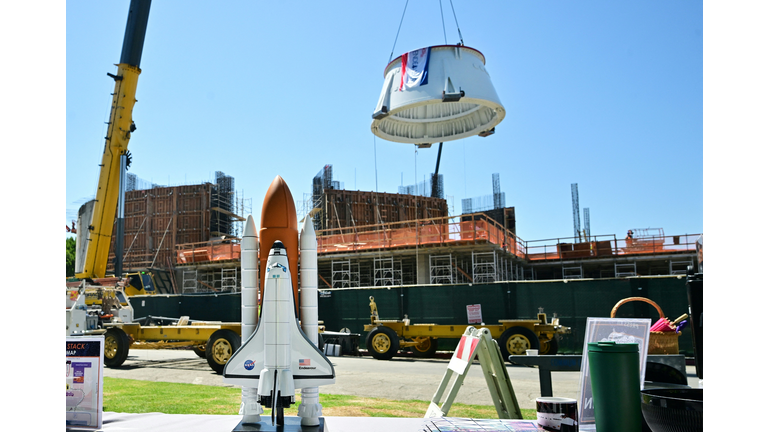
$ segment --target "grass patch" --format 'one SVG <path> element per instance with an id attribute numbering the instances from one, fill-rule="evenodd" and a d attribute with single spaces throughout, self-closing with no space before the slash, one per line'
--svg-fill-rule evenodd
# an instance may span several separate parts
<path id="1" fill-rule="evenodd" d="M 104 377 L 103 411 L 127 413 L 142 413 L 157 412 L 169 414 L 202 414 L 237 415 L 241 400 L 241 392 L 239 388 L 145 381 Z M 324 416 L 357 417 L 423 417 L 430 402 L 415 400 L 394 400 L 343 395 L 320 394 L 319 398 L 322 405 Z M 453 403 L 449 413 L 451 417 L 485 418 L 498 418 L 495 408 L 491 406 Z M 296 417 L 300 400 L 300 390 L 296 397 L 296 404 L 285 410 L 285 415 Z M 523 417 L 527 419 L 536 419 L 536 412 L 532 409 L 522 409 Z M 266 409 L 264 415 L 269 416 L 272 410 Z"/>

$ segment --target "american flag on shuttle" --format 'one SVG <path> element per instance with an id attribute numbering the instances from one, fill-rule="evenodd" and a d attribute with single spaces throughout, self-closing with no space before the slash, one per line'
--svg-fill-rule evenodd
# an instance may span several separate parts
<path id="1" fill-rule="evenodd" d="M 310 366 L 310 362 L 311 363 L 310 359 L 299 359 L 299 366 Z"/>
<path id="2" fill-rule="evenodd" d="M 428 83 L 428 77 L 429 55 L 432 48 L 424 48 L 406 53 L 401 56 L 401 80 L 399 90 L 404 92 L 404 88 L 411 88 L 423 85 Z"/>

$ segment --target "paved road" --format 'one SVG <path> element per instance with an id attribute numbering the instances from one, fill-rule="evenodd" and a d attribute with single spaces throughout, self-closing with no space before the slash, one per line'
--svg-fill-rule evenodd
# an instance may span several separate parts
<path id="1" fill-rule="evenodd" d="M 369 357 L 330 357 L 337 374 L 336 383 L 320 389 L 322 393 L 376 397 L 400 400 L 414 399 L 428 401 L 433 397 L 447 368 L 449 359 L 427 359 L 395 358 L 389 361 L 379 361 Z M 230 386 L 224 384 L 221 376 L 212 371 L 205 360 L 186 350 L 130 350 L 128 359 L 120 369 L 105 368 L 104 376 L 111 377 L 217 386 Z M 506 365 L 520 408 L 535 408 L 535 399 L 540 396 L 538 370 L 534 368 Z M 474 362 L 454 402 L 470 404 L 493 405 L 480 365 Z M 579 372 L 553 372 L 552 377 L 553 396 L 578 398 Z M 688 366 L 689 385 L 696 387 L 698 382 L 693 367 Z"/>

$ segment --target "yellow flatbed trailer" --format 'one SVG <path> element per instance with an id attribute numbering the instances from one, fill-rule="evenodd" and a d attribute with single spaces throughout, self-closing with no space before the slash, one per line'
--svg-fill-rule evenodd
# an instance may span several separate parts
<path id="1" fill-rule="evenodd" d="M 470 324 L 443 325 L 439 324 L 412 324 L 409 319 L 399 320 L 383 320 L 379 319 L 374 297 L 370 297 L 371 323 L 364 326 L 364 330 L 369 332 L 365 342 L 368 352 L 375 358 L 382 360 L 389 360 L 402 348 L 409 348 L 416 357 L 432 357 L 437 349 L 437 338 L 459 339 Z M 558 348 L 556 335 L 570 333 L 571 329 L 560 325 L 559 318 L 554 318 L 548 323 L 546 313 L 538 313 L 536 320 L 517 319 L 513 320 L 499 320 L 499 324 L 484 324 L 477 326 L 488 328 L 493 338 L 498 342 L 502 355 L 506 359 L 510 355 L 522 355 L 529 349 L 538 349 L 540 354 L 555 354 Z"/>
<path id="2" fill-rule="evenodd" d="M 222 373 L 224 367 L 231 356 L 241 346 L 241 322 L 198 321 L 190 322 L 189 317 L 180 317 L 174 325 L 144 325 L 133 321 L 133 311 L 129 301 L 130 297 L 124 295 L 122 286 L 109 287 L 101 286 L 88 287 L 83 281 L 80 287 L 67 289 L 67 336 L 105 335 L 104 363 L 108 367 L 119 367 L 126 361 L 129 349 L 166 349 L 190 347 L 200 357 L 205 358 L 211 368 L 218 373 Z M 321 336 L 326 330 L 321 320 L 318 326 L 318 331 Z M 95 302 L 87 303 L 88 298 L 100 300 L 97 308 Z M 319 341 L 322 350 L 322 336 Z"/>
<path id="3" fill-rule="evenodd" d="M 126 360 L 129 349 L 158 349 L 188 347 L 192 347 L 197 355 L 206 359 L 210 367 L 219 374 L 228 360 L 241 345 L 241 323 L 198 322 L 184 325 L 150 326 L 143 326 L 137 323 L 123 323 L 105 324 L 105 365 L 111 367 L 118 367 Z"/>

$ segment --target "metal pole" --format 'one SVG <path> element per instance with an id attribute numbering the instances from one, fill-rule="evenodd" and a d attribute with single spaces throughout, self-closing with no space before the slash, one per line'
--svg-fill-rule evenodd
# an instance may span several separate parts
<path id="1" fill-rule="evenodd" d="M 124 240 L 124 212 L 125 190 L 125 177 L 127 159 L 127 155 L 125 153 L 120 156 L 120 167 L 119 186 L 118 203 L 116 224 L 115 245 L 115 276 L 119 278 L 122 277 L 123 254 Z"/>

